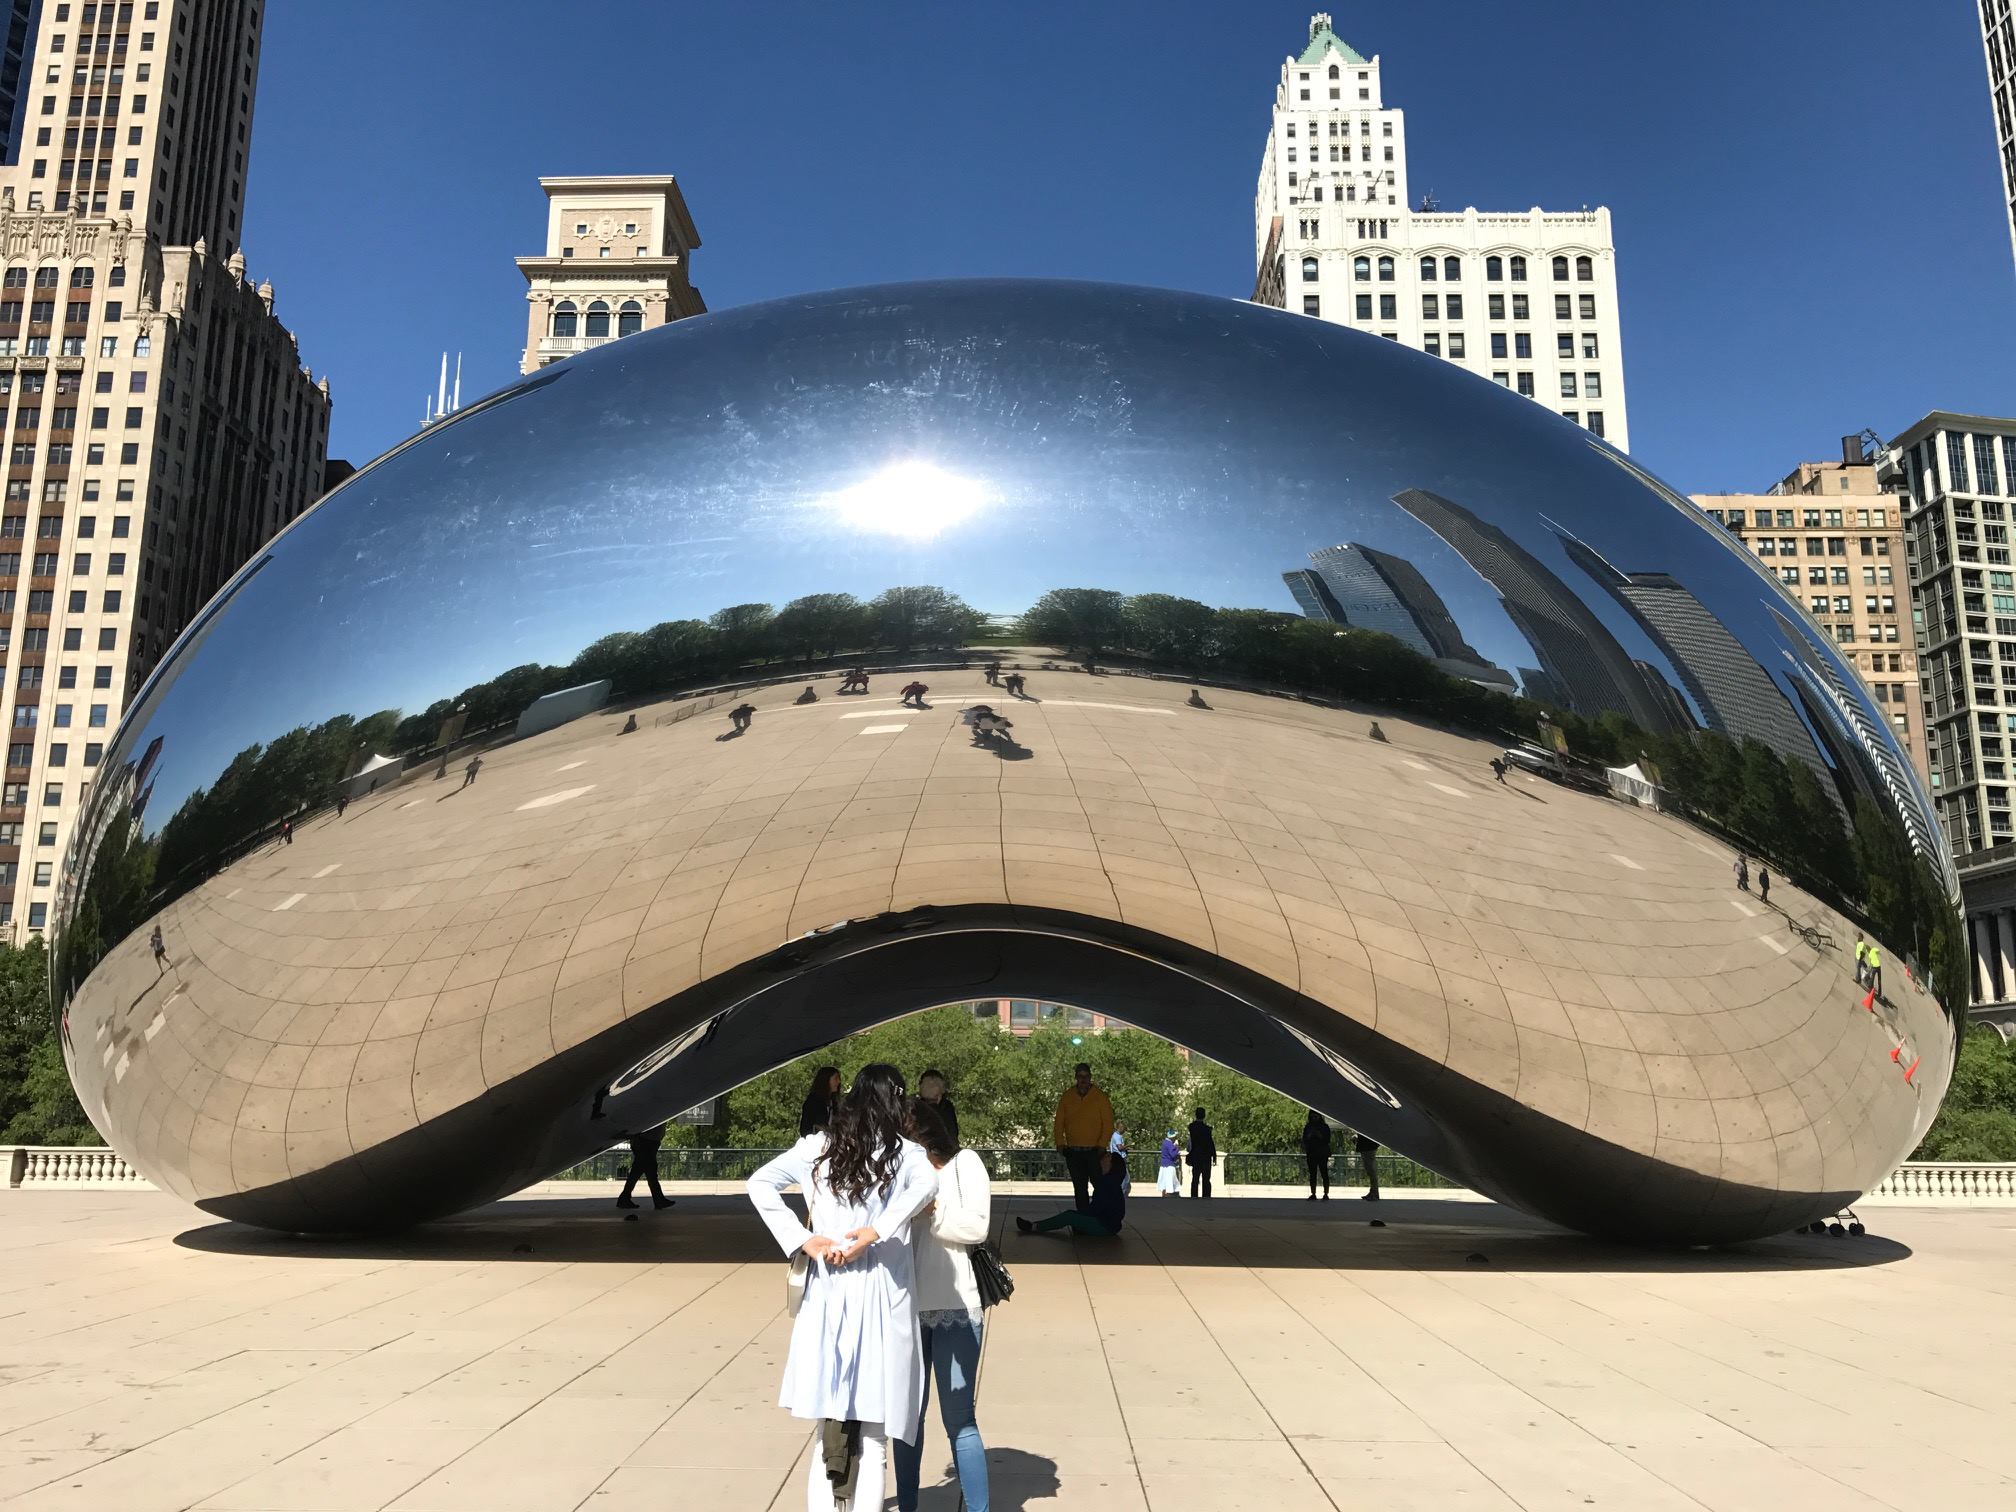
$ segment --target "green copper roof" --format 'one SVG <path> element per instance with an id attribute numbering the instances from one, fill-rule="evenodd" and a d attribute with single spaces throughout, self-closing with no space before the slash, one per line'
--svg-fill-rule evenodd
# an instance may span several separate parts
<path id="1" fill-rule="evenodd" d="M 1307 46 L 1298 61 L 1303 64 L 1312 64 L 1321 61 L 1325 52 L 1332 49 L 1341 54 L 1345 62 L 1352 64 L 1364 64 L 1367 60 L 1344 42 L 1326 25 L 1313 32 Z"/>

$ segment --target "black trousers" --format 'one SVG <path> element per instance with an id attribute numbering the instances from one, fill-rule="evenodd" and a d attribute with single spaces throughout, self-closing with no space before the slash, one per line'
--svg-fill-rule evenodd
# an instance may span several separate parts
<path id="1" fill-rule="evenodd" d="M 1191 1175 L 1191 1183 L 1190 1196 L 1194 1198 L 1201 1196 L 1208 1199 L 1211 1195 L 1211 1168 L 1214 1161 L 1210 1158 L 1199 1160 L 1193 1158 L 1190 1163 Z"/>
<path id="2" fill-rule="evenodd" d="M 1089 1210 L 1090 1192 L 1099 1175 L 1099 1157 L 1103 1152 L 1093 1147 L 1067 1147 L 1062 1151 L 1073 1190 L 1074 1206 L 1080 1212 Z"/>
<path id="3" fill-rule="evenodd" d="M 663 1195 L 657 1168 L 657 1154 L 655 1150 L 648 1155 L 633 1151 L 632 1162 L 621 1195 L 623 1199 L 629 1199 L 639 1180 L 645 1181 L 654 1199 L 662 1199 Z"/>
<path id="4" fill-rule="evenodd" d="M 1326 1195 L 1330 1188 L 1328 1168 L 1329 1158 L 1328 1154 L 1309 1151 L 1304 1151 L 1310 1189 L 1314 1195 L 1319 1183 Z"/>

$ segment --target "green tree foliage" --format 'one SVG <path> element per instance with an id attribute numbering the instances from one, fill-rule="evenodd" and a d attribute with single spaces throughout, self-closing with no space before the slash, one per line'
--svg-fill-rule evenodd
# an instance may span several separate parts
<path id="1" fill-rule="evenodd" d="M 2016 1048 L 2006 1045 L 1995 1030 L 1977 1025 L 1966 1032 L 1949 1090 L 1940 1111 L 1912 1158 L 1919 1160 L 1969 1162 L 2016 1160 Z"/>
<path id="2" fill-rule="evenodd" d="M 890 587 L 868 604 L 867 624 L 877 643 L 903 653 L 919 648 L 956 647 L 980 631 L 986 617 L 944 588 L 928 586 Z"/>
<path id="3" fill-rule="evenodd" d="M 1244 1151 L 1291 1151 L 1299 1149 L 1301 1133 L 1308 1112 L 1305 1106 L 1227 1067 L 1194 1055 L 1191 1062 L 1197 1073 L 1192 1103 L 1206 1108 L 1220 1148 Z M 1173 1126 L 1180 1132 L 1189 1117 L 1186 1108 Z"/>
<path id="4" fill-rule="evenodd" d="M 1218 612 L 1200 601 L 1157 593 L 1134 596 L 1126 599 L 1123 611 L 1125 643 L 1144 656 L 1186 668 L 1198 665 L 1207 652 Z"/>
<path id="5" fill-rule="evenodd" d="M 0 1143 L 68 1145 L 99 1143 L 99 1138 L 78 1104 L 62 1060 L 56 1020 L 51 1008 L 46 954 L 39 938 L 22 947 L 0 945 Z"/>
<path id="6" fill-rule="evenodd" d="M 830 657 L 865 644 L 869 636 L 869 619 L 865 607 L 854 595 L 846 593 L 822 593 L 801 597 L 786 604 L 773 621 L 772 630 L 781 651 L 807 659 L 817 656 Z"/>
<path id="7" fill-rule="evenodd" d="M 1061 588 L 1046 591 L 1021 618 L 1020 633 L 1027 639 L 1093 655 L 1125 644 L 1127 637 L 1125 613 L 1128 600 L 1116 591 L 1086 588 Z"/>

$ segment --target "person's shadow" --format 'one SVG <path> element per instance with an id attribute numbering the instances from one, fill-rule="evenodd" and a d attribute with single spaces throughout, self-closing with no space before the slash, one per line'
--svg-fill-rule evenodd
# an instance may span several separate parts
<path id="1" fill-rule="evenodd" d="M 740 728 L 736 728 L 716 736 L 717 743 L 728 741 L 738 738 L 746 732 Z"/>
<path id="2" fill-rule="evenodd" d="M 1051 1459 L 1014 1448 L 989 1447 L 987 1454 L 990 1505 L 1001 1512 L 1017 1512 L 1055 1500 L 1061 1489 L 1056 1464 Z M 965 1506 L 957 1481 L 949 1462 L 940 1468 L 945 1479 L 937 1485 L 920 1489 L 919 1512 L 956 1512 Z"/>

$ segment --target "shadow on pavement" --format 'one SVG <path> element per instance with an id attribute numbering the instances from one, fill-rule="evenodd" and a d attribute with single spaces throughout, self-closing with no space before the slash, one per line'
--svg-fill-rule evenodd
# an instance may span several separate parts
<path id="1" fill-rule="evenodd" d="M 1314 1205 L 1297 1198 L 1142 1199 L 1130 1204 L 1127 1229 L 1117 1240 L 1018 1234 L 1012 1216 L 1041 1217 L 1061 1206 L 1055 1198 L 1003 1195 L 994 1202 L 997 1242 L 1009 1267 L 1056 1264 L 1370 1270 L 1697 1274 L 1860 1268 L 1906 1260 L 1911 1249 L 1877 1234 L 1854 1238 L 1791 1234 L 1720 1249 L 1653 1249 L 1588 1238 L 1492 1203 L 1420 1197 L 1370 1203 L 1350 1198 Z M 783 1264 L 780 1253 L 742 1196 L 680 1194 L 676 1208 L 626 1216 L 605 1196 L 547 1196 L 508 1200 L 393 1234 L 334 1236 L 288 1235 L 225 1221 L 177 1234 L 176 1244 L 193 1250 L 281 1259 L 352 1259 L 463 1262 L 521 1259 L 549 1263 L 638 1263 Z"/>

